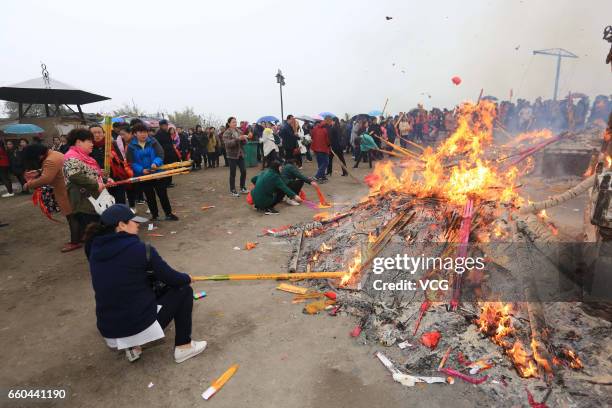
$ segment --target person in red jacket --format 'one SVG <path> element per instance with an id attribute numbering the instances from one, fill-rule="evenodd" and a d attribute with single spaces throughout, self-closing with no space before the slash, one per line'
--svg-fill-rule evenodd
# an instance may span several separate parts
<path id="1" fill-rule="evenodd" d="M 15 194 L 13 194 L 12 182 L 9 171 L 10 169 L 10 163 L 8 154 L 4 144 L 1 140 L 0 142 L 0 180 L 5 186 L 8 191 L 1 196 L 4 198 L 11 197 Z"/>
<path id="2" fill-rule="evenodd" d="M 330 146 L 330 142 L 327 128 L 323 125 L 326 123 L 331 121 L 331 117 L 326 117 L 326 122 L 318 122 L 311 131 L 311 135 L 312 141 L 311 146 L 311 150 L 315 152 L 318 168 L 315 178 L 320 184 L 328 181 L 326 173 L 329 162 Z"/>

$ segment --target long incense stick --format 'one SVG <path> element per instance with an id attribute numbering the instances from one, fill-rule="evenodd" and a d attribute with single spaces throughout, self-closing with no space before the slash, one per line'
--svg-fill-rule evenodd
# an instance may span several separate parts
<path id="1" fill-rule="evenodd" d="M 338 272 L 318 272 L 296 273 L 268 274 L 235 274 L 231 275 L 227 274 L 220 275 L 200 276 L 191 276 L 192 281 L 214 281 L 237 280 L 286 280 L 317 279 L 338 279 L 343 277 L 347 272 L 340 271 Z"/>

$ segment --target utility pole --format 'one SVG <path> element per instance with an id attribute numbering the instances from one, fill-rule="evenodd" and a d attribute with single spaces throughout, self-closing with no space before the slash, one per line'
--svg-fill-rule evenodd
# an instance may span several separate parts
<path id="1" fill-rule="evenodd" d="M 557 58 L 556 75 L 555 82 L 553 100 L 557 100 L 558 93 L 559 77 L 560 77 L 561 61 L 562 58 L 579 58 L 578 56 L 564 49 L 560 48 L 553 48 L 555 49 L 535 50 L 533 52 L 534 55 L 541 54 L 539 55 L 556 56 Z"/>
<path id="2" fill-rule="evenodd" d="M 283 96 L 282 89 L 285 84 L 285 78 L 282 73 L 280 69 L 278 69 L 278 71 L 276 75 L 277 83 L 279 84 L 280 88 L 280 93 L 281 113 L 281 124 L 284 119 L 283 98 Z"/>

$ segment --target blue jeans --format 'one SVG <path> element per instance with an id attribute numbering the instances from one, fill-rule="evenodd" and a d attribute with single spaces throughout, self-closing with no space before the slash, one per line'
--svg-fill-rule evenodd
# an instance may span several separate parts
<path id="1" fill-rule="evenodd" d="M 318 166 L 318 169 L 315 177 L 321 179 L 321 178 L 325 178 L 328 165 L 329 161 L 329 155 L 328 153 L 320 152 L 315 152 L 317 162 Z"/>

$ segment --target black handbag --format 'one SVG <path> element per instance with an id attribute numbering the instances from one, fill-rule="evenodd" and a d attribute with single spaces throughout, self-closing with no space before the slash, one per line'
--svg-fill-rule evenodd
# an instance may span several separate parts
<path id="1" fill-rule="evenodd" d="M 154 274 L 152 269 L 151 260 L 151 247 L 149 243 L 145 243 L 145 249 L 147 269 L 146 271 L 149 281 L 151 287 L 157 299 L 161 298 L 168 290 L 169 288 L 165 283 L 157 279 Z"/>

